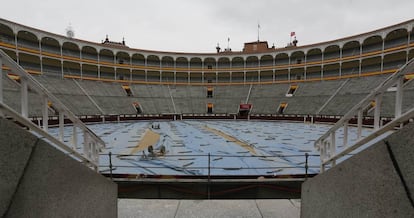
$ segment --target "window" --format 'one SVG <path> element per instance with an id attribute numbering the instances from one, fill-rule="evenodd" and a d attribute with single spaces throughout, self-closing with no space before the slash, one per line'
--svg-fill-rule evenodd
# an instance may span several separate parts
<path id="1" fill-rule="evenodd" d="M 296 90 L 297 90 L 298 86 L 299 85 L 290 85 L 290 86 L 286 94 L 286 97 L 292 97 Z"/>
<path id="2" fill-rule="evenodd" d="M 133 96 L 133 94 L 129 86 L 130 85 L 122 85 L 122 87 L 126 93 L 128 97 L 129 96 Z"/>
<path id="3" fill-rule="evenodd" d="M 133 102 L 133 106 L 135 109 L 137 113 L 137 114 L 141 114 L 142 112 L 142 110 L 139 103 L 137 102 Z"/>
<path id="4" fill-rule="evenodd" d="M 12 74 L 7 74 L 7 75 L 10 79 L 14 80 L 19 83 L 20 83 L 20 76 Z"/>
<path id="5" fill-rule="evenodd" d="M 207 90 L 207 98 L 212 98 L 213 96 L 213 87 L 208 87 Z"/>
<path id="6" fill-rule="evenodd" d="M 404 83 L 405 83 L 413 79 L 414 78 L 414 74 L 408 74 L 404 76 Z"/>
<path id="7" fill-rule="evenodd" d="M 283 114 L 287 106 L 287 103 L 285 102 L 281 102 L 278 109 L 278 114 Z"/>
<path id="8" fill-rule="evenodd" d="M 371 112 L 375 107 L 376 105 L 376 101 L 374 100 L 373 99 L 364 111 L 363 110 L 363 115 L 366 116 L 367 116 L 367 114 Z"/>
<path id="9" fill-rule="evenodd" d="M 208 103 L 207 106 L 207 112 L 208 114 L 212 114 L 213 112 L 213 103 Z"/>

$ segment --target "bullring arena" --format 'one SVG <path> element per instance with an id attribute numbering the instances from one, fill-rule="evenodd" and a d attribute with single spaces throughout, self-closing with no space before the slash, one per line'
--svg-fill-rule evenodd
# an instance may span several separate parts
<path id="1" fill-rule="evenodd" d="M 68 201 L 81 209 L 90 204 L 107 217 L 116 216 L 117 198 L 168 199 L 300 199 L 301 215 L 305 217 L 323 217 L 329 214 L 346 214 L 353 216 L 361 211 L 372 216 L 407 217 L 413 216 L 414 176 L 411 163 L 413 158 L 414 76 L 414 19 L 358 35 L 301 47 L 296 37 L 286 48 L 269 47 L 266 41 L 245 42 L 242 52 L 218 48 L 213 53 L 187 53 L 141 50 L 129 47 L 125 41 L 113 42 L 108 37 L 99 44 L 56 34 L 0 19 L 1 77 L 0 83 L 1 149 L 7 156 L 2 168 L 6 190 L 1 198 L 7 207 L 1 207 L 1 214 L 7 217 L 22 216 L 34 208 L 41 208 L 38 213 L 60 214 L 52 208 L 60 208 L 59 197 L 83 199 L 88 198 L 83 205 L 76 201 Z M 58 206 L 47 209 L 39 204 L 52 204 Z M 74 216 L 87 213 L 80 210 L 71 212 Z M 354 210 L 343 209 L 355 204 Z M 27 200 L 27 195 L 36 196 Z"/>

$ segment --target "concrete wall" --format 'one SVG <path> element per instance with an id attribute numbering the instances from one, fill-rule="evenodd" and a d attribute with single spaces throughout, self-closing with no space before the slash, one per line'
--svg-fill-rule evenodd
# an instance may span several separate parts
<path id="1" fill-rule="evenodd" d="M 74 160 L 44 141 L 39 139 L 10 121 L 0 118 L 0 150 L 2 158 L 0 158 L 0 217 L 117 217 L 117 188 L 116 184 Z"/>
<path id="2" fill-rule="evenodd" d="M 412 123 L 379 142 L 339 164 L 326 172 L 306 181 L 302 186 L 302 194 L 301 217 L 414 217 L 414 206 L 412 200 L 414 196 L 414 138 L 412 134 L 414 131 L 414 123 Z"/>

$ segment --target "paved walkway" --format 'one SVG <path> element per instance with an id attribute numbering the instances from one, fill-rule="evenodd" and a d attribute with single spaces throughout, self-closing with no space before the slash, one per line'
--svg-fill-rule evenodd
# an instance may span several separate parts
<path id="1" fill-rule="evenodd" d="M 131 217 L 149 217 L 168 218 L 209 217 L 213 218 L 222 217 L 243 217 L 260 218 L 264 217 L 291 218 L 300 218 L 300 200 L 232 200 L 160 200 L 126 199 L 118 199 L 118 218 Z"/>

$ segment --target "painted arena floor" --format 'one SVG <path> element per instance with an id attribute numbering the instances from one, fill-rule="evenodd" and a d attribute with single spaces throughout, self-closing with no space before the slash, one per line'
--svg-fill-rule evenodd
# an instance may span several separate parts
<path id="1" fill-rule="evenodd" d="M 308 153 L 308 174 L 319 173 L 319 153 L 314 147 L 314 141 L 329 129 L 331 125 L 270 121 L 135 121 L 131 122 L 91 124 L 87 126 L 105 141 L 107 147 L 101 152 L 99 170 L 103 173 L 109 173 L 109 152 L 111 152 L 112 174 L 167 175 L 222 175 L 258 175 L 267 176 L 305 174 L 306 153 Z M 356 128 L 349 127 L 349 142 L 356 141 Z M 365 127 L 362 133 L 364 137 L 373 130 Z M 342 132 L 336 135 L 338 141 L 343 138 Z M 51 133 L 57 134 L 57 130 L 52 128 Z M 65 141 L 70 141 L 69 136 L 65 136 Z"/>

